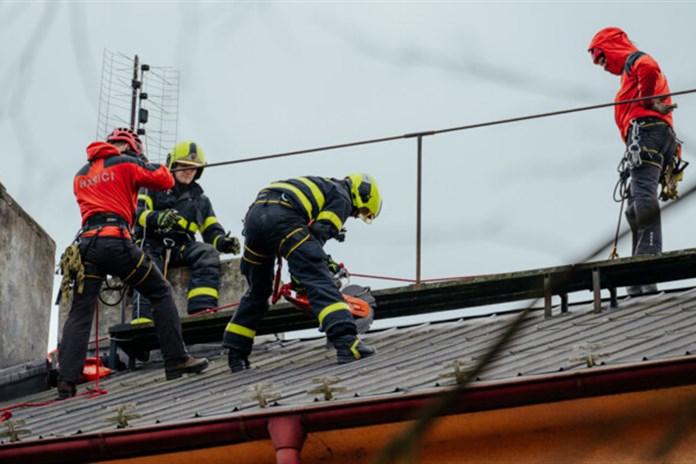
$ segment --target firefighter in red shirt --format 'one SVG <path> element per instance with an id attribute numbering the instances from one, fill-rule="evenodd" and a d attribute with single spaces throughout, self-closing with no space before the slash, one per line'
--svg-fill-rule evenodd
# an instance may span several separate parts
<path id="1" fill-rule="evenodd" d="M 621 136 L 627 147 L 622 165 L 626 176 L 630 176 L 630 186 L 628 190 L 626 216 L 632 232 L 632 255 L 660 253 L 662 249 L 662 238 L 660 212 L 658 197 L 658 185 L 664 180 L 665 170 L 680 158 L 680 144 L 673 129 L 672 111 L 676 106 L 669 97 L 644 100 L 615 106 L 615 120 Z M 598 32 L 591 41 L 588 50 L 594 63 L 610 73 L 621 76 L 620 88 L 615 98 L 616 102 L 670 93 L 668 83 L 657 62 L 649 55 L 639 50 L 628 38 L 626 33 L 619 28 L 609 27 Z M 629 295 L 656 292 L 658 288 L 653 284 L 628 288 Z"/>
<path id="2" fill-rule="evenodd" d="M 138 191 L 142 187 L 155 190 L 169 189 L 174 185 L 173 176 L 165 166 L 148 163 L 142 152 L 142 144 L 137 134 L 128 128 L 116 128 L 104 142 L 94 142 L 87 147 L 88 162 L 75 176 L 73 186 L 82 217 L 82 228 L 77 242 L 84 271 L 83 288 L 75 284 L 71 308 L 64 326 L 59 348 L 58 391 L 59 400 L 76 395 L 76 385 L 80 379 L 86 357 L 89 336 L 100 288 L 107 274 L 118 276 L 124 282 L 148 297 L 152 304 L 156 332 L 159 337 L 167 380 L 178 378 L 185 373 L 199 373 L 208 366 L 208 359 L 194 359 L 188 355 L 182 338 L 181 327 L 170 284 L 164 278 L 161 272 L 134 243 L 130 233 L 133 223 Z M 174 223 L 177 217 L 163 213 L 158 220 L 162 223 Z"/>

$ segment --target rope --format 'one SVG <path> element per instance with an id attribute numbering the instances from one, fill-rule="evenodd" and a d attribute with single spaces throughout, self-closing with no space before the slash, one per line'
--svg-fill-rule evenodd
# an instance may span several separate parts
<path id="1" fill-rule="evenodd" d="M 71 290 L 71 281 L 74 274 L 75 282 L 78 293 L 82 293 L 84 286 L 84 267 L 82 263 L 78 245 L 75 243 L 67 247 L 61 257 L 59 264 L 59 269 L 62 276 L 60 287 L 60 291 L 62 295 L 62 303 L 67 304 Z"/>
<path id="2" fill-rule="evenodd" d="M 417 283 L 418 281 L 414 279 L 401 278 L 384 276 L 372 275 L 366 274 L 362 274 L 350 272 L 351 276 L 376 279 L 395 281 L 405 282 L 412 283 Z M 461 276 L 440 278 L 422 279 L 420 281 L 421 283 L 458 280 L 469 278 L 479 277 L 482 275 L 474 275 L 470 276 Z"/>
<path id="3" fill-rule="evenodd" d="M 610 107 L 655 99 L 662 99 L 666 97 L 696 93 L 696 89 L 692 89 L 670 93 L 637 98 L 618 102 L 606 103 L 530 115 L 467 125 L 435 130 L 431 130 L 384 137 L 307 149 L 256 156 L 252 157 L 206 164 L 204 168 L 208 169 L 212 167 L 279 158 L 322 151 L 326 151 L 363 145 L 372 144 L 411 138 L 429 136 L 452 132 L 504 124 L 579 112 Z M 174 172 L 191 168 L 183 167 L 170 170 Z"/>

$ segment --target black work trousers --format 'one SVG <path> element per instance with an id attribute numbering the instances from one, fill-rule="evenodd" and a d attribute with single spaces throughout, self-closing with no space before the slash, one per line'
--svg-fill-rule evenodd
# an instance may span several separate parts
<path id="1" fill-rule="evenodd" d="M 333 341 L 343 335 L 358 333 L 349 309 L 331 276 L 322 246 L 309 231 L 306 219 L 293 209 L 280 204 L 253 204 L 246 216 L 243 234 L 245 238 L 244 253 L 240 268 L 248 283 L 249 287 L 225 331 L 222 346 L 238 351 L 247 357 L 251 351 L 254 337 L 262 318 L 269 308 L 269 299 L 273 291 L 275 259 L 278 254 L 287 260 L 290 273 L 297 279 L 306 290 L 312 311 L 319 320 L 321 330 L 325 331 L 329 340 Z"/>
<path id="2" fill-rule="evenodd" d="M 662 252 L 662 240 L 661 217 L 658 196 L 659 181 L 662 171 L 667 164 L 671 162 L 677 151 L 677 143 L 675 133 L 668 124 L 657 118 L 640 118 L 637 127 L 639 139 L 641 164 L 630 170 L 630 185 L 626 213 L 626 217 L 632 232 L 632 255 L 654 254 Z M 626 143 L 630 143 L 633 137 L 633 129 L 630 129 Z"/>
<path id="3" fill-rule="evenodd" d="M 180 322 L 172 294 L 171 286 L 146 255 L 128 238 L 94 236 L 80 239 L 79 250 L 85 270 L 84 290 L 79 294 L 77 287 L 73 289 L 72 305 L 63 329 L 62 336 L 59 346 L 59 379 L 75 383 L 79 383 L 84 364 L 99 291 L 107 274 L 117 276 L 125 283 L 132 286 L 152 300 L 155 329 L 160 341 L 162 354 L 166 365 L 172 365 L 183 361 L 188 357 L 183 340 Z"/>
<path id="4" fill-rule="evenodd" d="M 170 256 L 167 268 L 190 266 L 191 270 L 188 287 L 187 302 L 187 313 L 191 314 L 218 306 L 220 274 L 220 259 L 219 252 L 211 245 L 204 242 L 193 241 L 183 245 L 176 245 L 170 249 Z M 133 298 L 132 318 L 147 318 L 152 319 L 152 312 L 150 300 L 136 292 Z M 146 244 L 144 249 L 160 271 L 164 272 L 167 248 L 163 246 L 151 246 Z"/>

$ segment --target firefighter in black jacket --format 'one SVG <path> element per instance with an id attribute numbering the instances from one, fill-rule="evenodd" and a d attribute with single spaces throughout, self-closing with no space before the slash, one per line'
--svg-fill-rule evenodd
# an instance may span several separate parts
<path id="1" fill-rule="evenodd" d="M 292 276 L 305 288 L 311 307 L 328 339 L 337 350 L 337 361 L 340 365 L 376 354 L 375 349 L 358 339 L 355 325 L 348 306 L 332 279 L 323 246 L 328 239 L 343 240 L 345 220 L 349 217 L 359 217 L 369 224 L 379 214 L 382 202 L 374 177 L 364 174 L 352 174 L 343 179 L 308 176 L 273 183 L 259 193 L 246 214 L 243 233 L 245 240 L 241 271 L 247 280 L 249 287 L 224 333 L 223 346 L 229 348 L 228 363 L 233 374 L 249 368 L 248 358 L 259 323 L 269 308 L 269 301 L 273 288 L 274 266 L 277 255 L 286 259 Z"/>
<path id="2" fill-rule="evenodd" d="M 200 146 L 192 141 L 184 141 L 177 144 L 169 155 L 167 161 L 168 167 L 174 170 L 175 185 L 172 189 L 164 191 L 140 190 L 136 215 L 137 220 L 134 232 L 137 239 L 143 241 L 143 248 L 165 275 L 169 267 L 191 266 L 188 295 L 187 313 L 192 314 L 207 309 L 217 307 L 220 276 L 220 253 L 238 254 L 240 250 L 239 238 L 229 236 L 218 222 L 210 201 L 197 181 L 201 176 L 206 163 L 204 153 Z M 151 318 L 151 303 L 141 295 L 134 295 L 132 323 L 150 322 Z M 163 227 L 161 220 L 163 214 L 172 216 L 177 224 L 172 227 Z M 201 234 L 204 242 L 196 241 L 196 232 Z M 192 169 L 176 170 L 188 166 Z"/>

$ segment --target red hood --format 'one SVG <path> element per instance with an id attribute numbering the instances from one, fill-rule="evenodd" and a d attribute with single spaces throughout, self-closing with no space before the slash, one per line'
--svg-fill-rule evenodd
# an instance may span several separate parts
<path id="1" fill-rule="evenodd" d="M 109 143 L 105 142 L 93 142 L 86 149 L 87 153 L 87 157 L 88 161 L 93 161 L 97 159 L 109 157 L 109 156 L 120 155 L 120 153 L 117 148 L 113 145 Z"/>
<path id="2" fill-rule="evenodd" d="M 606 59 L 606 63 L 605 70 L 616 75 L 621 75 L 627 57 L 632 53 L 638 50 L 628 38 L 626 33 L 621 29 L 614 27 L 609 27 L 598 32 L 591 41 L 588 50 L 593 49 L 601 49 Z"/>

